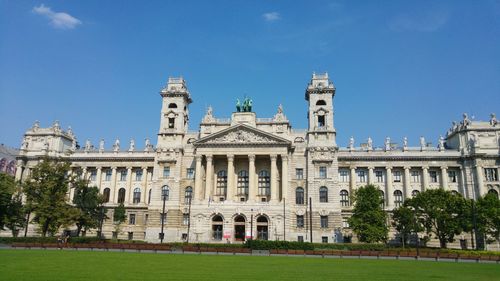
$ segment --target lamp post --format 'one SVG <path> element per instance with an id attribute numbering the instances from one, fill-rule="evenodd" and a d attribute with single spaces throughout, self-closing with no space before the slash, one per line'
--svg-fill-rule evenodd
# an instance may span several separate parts
<path id="1" fill-rule="evenodd" d="M 250 221 L 251 225 L 251 231 L 250 240 L 253 240 L 253 207 L 251 210 L 251 223 Z"/>
<path id="2" fill-rule="evenodd" d="M 164 237 L 164 229 L 165 211 L 166 193 L 162 188 L 162 195 L 163 205 L 161 219 L 161 232 L 159 236 L 160 239 L 160 243 L 163 243 Z"/>
<path id="3" fill-rule="evenodd" d="M 188 202 L 189 202 L 188 213 L 188 224 L 187 237 L 187 241 L 185 242 L 189 243 L 190 230 L 191 222 L 190 215 L 191 209 L 191 205 L 192 193 L 189 193 Z"/>

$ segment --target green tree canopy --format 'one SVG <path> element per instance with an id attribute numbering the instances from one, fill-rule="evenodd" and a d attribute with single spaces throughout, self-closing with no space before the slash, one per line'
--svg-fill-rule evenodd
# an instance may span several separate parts
<path id="1" fill-rule="evenodd" d="M 487 242 L 500 241 L 500 200 L 496 194 L 488 193 L 483 197 L 478 200 L 476 205 L 477 215 L 476 219 L 477 223 L 477 227 L 480 232 L 485 234 L 487 238 Z"/>
<path id="2" fill-rule="evenodd" d="M 105 218 L 101 218 L 102 214 L 103 203 L 104 201 L 102 195 L 100 195 L 98 188 L 94 186 L 90 187 L 88 184 L 88 180 L 80 179 L 75 181 L 74 186 L 73 184 L 74 192 L 73 203 L 78 212 L 76 216 L 77 234 L 79 236 L 82 229 L 86 231 L 91 228 L 95 228 L 99 226 L 100 220 Z"/>
<path id="3" fill-rule="evenodd" d="M 15 178 L 5 173 L 0 173 L 0 229 L 2 230 L 4 229 L 7 218 L 8 209 L 11 202 L 11 200 L 16 188 Z"/>
<path id="4" fill-rule="evenodd" d="M 388 229 L 386 225 L 386 212 L 382 209 L 381 204 L 383 203 L 383 199 L 381 198 L 379 189 L 371 184 L 356 190 L 353 199 L 354 204 L 353 213 L 349 220 L 349 224 L 360 241 L 370 243 L 387 241 Z"/>
<path id="5" fill-rule="evenodd" d="M 417 219 L 417 217 L 413 208 L 409 206 L 410 200 L 412 199 L 407 199 L 404 204 L 400 207 L 393 210 L 392 219 L 393 219 L 392 224 L 401 236 L 403 246 L 406 244 L 412 233 L 415 234 L 424 230 L 422 226 Z"/>

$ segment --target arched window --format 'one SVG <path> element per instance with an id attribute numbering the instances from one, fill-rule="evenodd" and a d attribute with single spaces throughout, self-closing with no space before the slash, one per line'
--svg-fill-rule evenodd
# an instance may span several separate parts
<path id="1" fill-rule="evenodd" d="M 110 199 L 110 188 L 105 188 L 103 191 L 103 197 L 104 203 L 108 203 Z"/>
<path id="2" fill-rule="evenodd" d="M 184 199 L 185 204 L 189 204 L 191 202 L 189 201 L 193 199 L 192 195 L 193 191 L 193 190 L 191 186 L 188 186 L 187 188 L 186 186 Z"/>
<path id="3" fill-rule="evenodd" d="M 239 196 L 248 196 L 249 181 L 248 172 L 245 170 L 243 170 L 238 173 L 237 191 Z"/>
<path id="4" fill-rule="evenodd" d="M 297 187 L 296 190 L 295 194 L 296 204 L 300 205 L 304 204 L 304 189 L 301 187 Z"/>
<path id="5" fill-rule="evenodd" d="M 349 192 L 346 190 L 341 190 L 340 193 L 340 202 L 342 207 L 346 207 L 350 205 L 349 202 Z"/>
<path id="6" fill-rule="evenodd" d="M 496 190 L 492 188 L 493 189 L 489 189 L 488 192 L 488 194 L 494 194 L 498 199 L 498 195 L 499 195 L 497 191 Z"/>
<path id="7" fill-rule="evenodd" d="M 259 172 L 258 179 L 258 187 L 259 187 L 258 191 L 260 196 L 270 196 L 270 176 L 268 171 L 267 170 L 263 170 Z"/>
<path id="8" fill-rule="evenodd" d="M 126 191 L 125 188 L 120 188 L 118 194 L 118 203 L 124 203 L 125 199 L 125 195 Z"/>
<path id="9" fill-rule="evenodd" d="M 223 196 L 225 197 L 227 193 L 227 174 L 225 170 L 222 170 L 217 173 L 217 182 L 216 195 L 219 196 Z"/>
<path id="10" fill-rule="evenodd" d="M 400 207 L 403 203 L 403 195 L 402 191 L 398 190 L 395 190 L 393 194 L 394 196 L 394 204 L 396 208 Z"/>
<path id="11" fill-rule="evenodd" d="M 137 188 L 134 189 L 133 194 L 133 203 L 135 204 L 140 203 L 141 193 L 141 189 L 137 187 Z"/>
<path id="12" fill-rule="evenodd" d="M 212 218 L 212 238 L 215 240 L 222 240 L 223 236 L 223 218 L 219 215 L 217 215 Z"/>
<path id="13" fill-rule="evenodd" d="M 259 216 L 256 221 L 257 223 L 257 239 L 262 240 L 268 240 L 268 220 L 266 216 Z"/>
<path id="14" fill-rule="evenodd" d="M 177 108 L 177 105 L 174 103 L 170 103 L 168 106 L 168 108 Z"/>
<path id="15" fill-rule="evenodd" d="M 316 105 L 326 105 L 326 102 L 323 100 L 318 100 L 316 103 Z"/>
<path id="16" fill-rule="evenodd" d="M 152 189 L 149 189 L 148 196 L 148 204 L 150 204 L 151 203 Z"/>
<path id="17" fill-rule="evenodd" d="M 162 186 L 161 193 L 162 198 L 160 199 L 167 201 L 169 200 L 169 187 L 167 185 L 163 185 L 165 186 Z"/>
<path id="18" fill-rule="evenodd" d="M 417 190 L 413 190 L 411 194 L 413 196 L 411 197 L 415 197 L 421 192 Z"/>
<path id="19" fill-rule="evenodd" d="M 379 189 L 379 194 L 381 202 L 380 205 L 383 210 L 385 206 L 385 196 L 384 191 L 380 190 Z"/>
<path id="20" fill-rule="evenodd" d="M 323 186 L 321 188 L 320 186 L 319 193 L 319 198 L 320 202 L 326 203 L 327 201 L 328 203 L 328 191 L 327 187 Z"/>

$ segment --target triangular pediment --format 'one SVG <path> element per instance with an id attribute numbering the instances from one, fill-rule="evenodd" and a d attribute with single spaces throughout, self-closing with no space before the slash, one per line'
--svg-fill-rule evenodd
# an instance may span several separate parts
<path id="1" fill-rule="evenodd" d="M 277 145 L 281 146 L 286 145 L 287 147 L 291 143 L 289 140 L 276 136 L 272 134 L 255 128 L 244 124 L 239 124 L 205 137 L 193 143 L 195 146 L 216 145 Z"/>

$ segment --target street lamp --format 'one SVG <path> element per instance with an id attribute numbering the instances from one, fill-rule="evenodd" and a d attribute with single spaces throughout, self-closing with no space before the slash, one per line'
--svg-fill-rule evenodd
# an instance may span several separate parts
<path id="1" fill-rule="evenodd" d="M 167 190 L 164 188 L 162 188 L 162 195 L 163 205 L 161 219 L 161 233 L 159 234 L 160 242 L 161 243 L 163 243 L 164 237 L 164 230 L 165 212 L 165 205 L 167 194 Z"/>
<path id="2" fill-rule="evenodd" d="M 250 240 L 253 240 L 253 207 L 251 210 L 251 231 Z"/>

